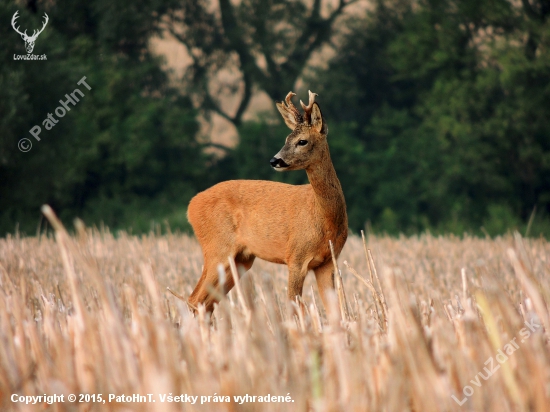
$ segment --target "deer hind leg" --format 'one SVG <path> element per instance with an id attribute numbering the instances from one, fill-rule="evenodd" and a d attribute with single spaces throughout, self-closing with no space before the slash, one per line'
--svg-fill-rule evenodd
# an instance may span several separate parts
<path id="1" fill-rule="evenodd" d="M 198 282 L 188 300 L 190 304 L 195 310 L 200 304 L 204 304 L 207 312 L 212 312 L 214 303 L 218 300 L 211 293 L 212 290 L 218 290 L 215 295 L 224 293 L 218 287 L 219 282 L 218 265 L 222 264 L 226 274 L 226 284 L 224 289 L 231 285 L 228 257 L 233 255 L 229 245 L 213 244 L 206 242 L 204 238 L 197 236 L 203 250 L 204 264 L 201 276 Z"/>
<path id="2" fill-rule="evenodd" d="M 241 254 L 230 254 L 229 252 L 224 260 L 219 254 L 216 258 L 211 259 L 205 256 L 205 263 L 201 277 L 189 298 L 189 302 L 195 309 L 200 304 L 204 304 L 207 312 L 213 312 L 214 303 L 218 302 L 218 297 L 225 295 L 234 287 L 235 283 L 232 273 L 229 266 L 228 257 L 233 256 L 237 267 L 244 267 L 245 271 L 251 268 L 256 256 L 251 255 L 245 256 Z M 219 281 L 219 264 L 222 264 L 225 272 L 225 282 L 222 290 Z M 214 295 L 211 292 L 213 288 L 216 292 Z"/>
<path id="3" fill-rule="evenodd" d="M 213 302 L 207 302 L 210 296 L 209 289 L 212 285 L 213 288 L 217 280 L 213 278 L 213 273 L 215 273 L 209 265 L 205 264 L 200 278 L 198 282 L 193 291 L 189 297 L 188 301 L 192 308 L 196 311 L 196 310 L 200 304 L 204 304 L 208 312 L 209 306 L 213 306 Z"/>
<path id="4" fill-rule="evenodd" d="M 214 303 L 218 302 L 218 297 L 222 296 L 230 290 L 235 284 L 226 258 L 225 263 L 217 260 L 206 261 L 200 278 L 196 286 L 188 300 L 191 306 L 195 309 L 201 304 L 205 305 L 206 312 L 212 312 L 213 310 Z M 219 280 L 218 265 L 223 264 L 223 269 L 226 274 L 226 278 L 223 290 L 220 289 Z"/>

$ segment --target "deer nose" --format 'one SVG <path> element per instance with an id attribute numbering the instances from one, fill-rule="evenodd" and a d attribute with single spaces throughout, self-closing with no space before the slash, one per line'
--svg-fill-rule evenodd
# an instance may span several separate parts
<path id="1" fill-rule="evenodd" d="M 273 157 L 270 161 L 271 166 L 275 168 L 282 167 L 288 167 L 288 164 L 287 164 L 280 158 Z"/>

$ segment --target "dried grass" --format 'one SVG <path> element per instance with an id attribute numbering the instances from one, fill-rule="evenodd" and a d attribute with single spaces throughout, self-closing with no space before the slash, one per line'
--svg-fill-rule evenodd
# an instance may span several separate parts
<path id="1" fill-rule="evenodd" d="M 543 239 L 522 239 L 519 235 L 490 239 L 423 236 L 397 239 L 370 236 L 364 246 L 361 237 L 351 236 L 339 261 L 338 293 L 333 294 L 334 316 L 327 320 L 321 311 L 313 276 L 308 277 L 302 305 L 285 301 L 286 267 L 258 261 L 208 320 L 202 309 L 196 319 L 178 295 L 188 296 L 201 271 L 202 257 L 197 241 L 185 235 L 113 236 L 108 230 L 98 231 L 77 226 L 77 234 L 70 237 L 55 219 L 56 237 L 8 238 L 0 240 L 0 410 L 45 410 L 328 411 L 546 411 L 550 403 L 547 301 L 550 297 L 548 277 L 550 244 Z M 11 394 L 32 395 L 96 393 L 109 394 L 154 394 L 155 403 L 70 403 L 26 405 L 10 401 Z M 233 396 L 291 395 L 293 403 L 234 403 Z M 158 394 L 199 395 L 197 404 L 159 402 Z M 514 337 L 518 347 L 501 365 L 496 357 Z M 200 404 L 200 395 L 230 396 L 232 402 Z M 527 321 L 542 325 L 527 337 L 519 334 Z M 486 380 L 477 373 L 488 375 L 490 356 L 500 368 Z M 463 387 L 472 387 L 473 395 L 465 397 Z M 467 401 L 460 407 L 452 397 Z"/>

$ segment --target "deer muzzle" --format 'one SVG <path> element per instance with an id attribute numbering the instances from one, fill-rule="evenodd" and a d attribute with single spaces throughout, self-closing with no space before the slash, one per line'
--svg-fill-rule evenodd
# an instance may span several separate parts
<path id="1" fill-rule="evenodd" d="M 276 169 L 283 169 L 289 167 L 289 166 L 283 159 L 275 157 L 273 157 L 270 161 L 271 166 Z"/>

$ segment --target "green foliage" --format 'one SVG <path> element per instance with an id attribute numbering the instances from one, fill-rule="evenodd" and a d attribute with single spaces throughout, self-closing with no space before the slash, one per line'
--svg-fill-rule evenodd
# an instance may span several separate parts
<path id="1" fill-rule="evenodd" d="M 491 236 L 499 235 L 504 233 L 508 230 L 518 230 L 521 224 L 521 223 L 510 207 L 500 204 L 493 204 L 488 206 L 487 216 L 484 220 L 483 225 L 484 230 Z"/>
<path id="2" fill-rule="evenodd" d="M 198 128 L 195 112 L 190 101 L 168 86 L 167 76 L 160 68 L 160 61 L 147 51 L 147 40 L 156 32 L 160 16 L 166 8 L 166 2 L 145 1 L 121 4 L 99 0 L 95 1 L 59 1 L 45 9 L 51 22 L 37 40 L 34 53 L 47 55 L 48 61 L 14 61 L 12 54 L 24 54 L 23 43 L 8 23 L 1 25 L 0 53 L 4 63 L 0 67 L 0 118 L 2 134 L 0 145 L 0 232 L 13 231 L 18 221 L 22 232 L 34 233 L 40 219 L 39 207 L 47 202 L 67 221 L 79 215 L 88 224 L 97 224 L 102 221 L 115 229 L 133 227 L 137 230 L 149 230 L 149 220 L 172 220 L 175 227 L 188 228 L 188 223 L 181 216 L 190 197 L 209 182 L 205 179 L 207 158 L 195 138 Z M 78 87 L 85 95 L 49 132 L 42 126 L 41 141 L 36 141 L 28 132 L 34 124 L 40 125 L 48 113 L 53 113 L 62 98 Z M 19 23 L 30 28 L 39 24 L 43 11 L 34 15 L 21 7 Z M 14 1 L 0 5 L 0 19 L 7 23 L 18 8 Z M 31 138 L 34 147 L 27 153 L 21 153 L 16 146 L 20 138 Z M 76 84 L 84 75 L 92 91 Z"/>
<path id="3" fill-rule="evenodd" d="M 376 0 L 366 16 L 355 14 L 340 21 L 348 2 L 326 14 L 320 2 L 282 1 L 266 3 L 254 0 L 239 2 L 221 1 L 214 10 L 207 1 L 144 0 L 115 2 L 106 0 L 41 2 L 36 13 L 12 0 L 0 4 L 0 20 L 7 23 L 19 8 L 21 25 L 30 30 L 40 26 L 44 10 L 50 15 L 50 23 L 38 39 L 34 53 L 48 55 L 48 61 L 13 61 L 13 54 L 24 54 L 23 42 L 8 24 L 0 25 L 0 185 L 0 234 L 14 230 L 18 222 L 21 230 L 33 234 L 39 223 L 39 206 L 49 202 L 65 221 L 80 216 L 88 223 L 145 231 L 154 223 L 187 230 L 185 207 L 191 195 L 219 181 L 237 178 L 275 180 L 298 184 L 307 183 L 305 172 L 274 173 L 268 161 L 282 146 L 289 129 L 271 115 L 246 123 L 241 119 L 256 88 L 276 99 L 282 99 L 300 77 L 318 95 L 328 124 L 331 156 L 345 192 L 351 229 L 358 232 L 369 221 L 373 230 L 394 234 L 426 231 L 498 235 L 514 229 L 535 236 L 550 236 L 550 10 L 546 0 L 515 2 L 504 0 Z M 215 160 L 196 139 L 198 124 L 191 100 L 182 90 L 195 93 L 193 102 L 206 112 L 218 112 L 239 127 L 240 143 Z M 149 38 L 160 31 L 163 24 L 189 49 L 193 61 L 181 88 L 172 88 L 158 61 L 148 50 Z M 39 143 L 28 133 L 31 127 L 42 122 L 84 75 L 93 90 L 82 89 L 86 96 L 49 131 L 43 130 Z M 320 68 L 303 71 L 312 54 L 326 44 L 337 44 L 333 58 Z M 227 69 L 240 73 L 235 82 L 212 88 L 212 76 Z M 236 111 L 224 112 L 218 104 L 219 93 L 238 96 Z M 21 153 L 16 146 L 21 138 L 30 138 L 34 146 L 30 153 Z M 345 27 L 343 34 L 335 40 L 338 27 Z"/>
<path id="4" fill-rule="evenodd" d="M 523 5 L 500 1 L 449 0 L 420 2 L 413 7 L 410 1 L 380 2 L 368 18 L 352 18 L 349 25 L 352 29 L 326 70 L 320 70 L 308 79 L 308 83 L 319 82 L 324 113 L 339 125 L 352 124 L 354 133 L 347 137 L 363 143 L 365 151 L 361 164 L 363 179 L 353 179 L 360 187 L 353 193 L 346 193 L 349 208 L 364 201 L 363 215 L 350 218 L 351 228 L 360 229 L 368 218 L 376 231 L 413 233 L 424 230 L 499 234 L 515 228 L 524 229 L 533 207 L 537 205 L 539 226 L 544 227 L 550 212 L 550 99 L 549 8 L 535 1 L 532 11 L 541 18 L 532 19 Z"/>

